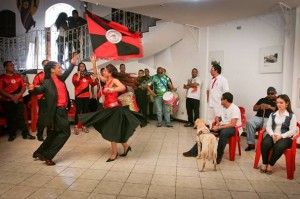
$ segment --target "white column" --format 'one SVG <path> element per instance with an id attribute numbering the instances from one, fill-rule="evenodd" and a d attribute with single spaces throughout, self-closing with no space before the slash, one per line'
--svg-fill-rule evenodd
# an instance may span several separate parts
<path id="1" fill-rule="evenodd" d="M 295 22 L 295 32 L 294 51 L 293 58 L 294 56 L 293 63 L 293 81 L 289 80 L 293 83 L 291 101 L 292 99 L 292 106 L 293 110 L 297 117 L 297 120 L 300 121 L 300 7 L 298 7 L 297 9 L 296 7 Z"/>

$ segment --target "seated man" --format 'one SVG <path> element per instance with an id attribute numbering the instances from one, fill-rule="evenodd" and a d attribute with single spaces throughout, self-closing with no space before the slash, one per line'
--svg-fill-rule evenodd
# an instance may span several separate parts
<path id="1" fill-rule="evenodd" d="M 276 103 L 276 95 L 277 93 L 275 88 L 270 86 L 267 90 L 267 96 L 263 98 L 262 98 L 254 105 L 253 110 L 253 111 L 257 111 L 256 115 L 249 119 L 246 124 L 247 139 L 248 147 L 244 150 L 247 151 L 254 150 L 255 148 L 255 139 L 256 129 L 259 128 L 265 128 L 266 125 L 269 117 L 272 112 L 275 111 Z"/>
<path id="2" fill-rule="evenodd" d="M 233 96 L 230 92 L 226 92 L 222 94 L 221 103 L 223 107 L 221 115 L 216 117 L 214 126 L 212 127 L 212 131 L 213 131 L 219 134 L 219 137 L 217 153 L 218 153 L 217 158 L 217 164 L 220 164 L 221 161 L 223 156 L 224 150 L 226 146 L 227 140 L 227 138 L 234 136 L 235 131 L 235 127 L 241 125 L 241 116 L 240 109 L 233 102 Z M 197 146 L 197 144 L 195 144 L 192 149 L 182 154 L 186 157 L 196 157 L 198 153 Z M 240 128 L 239 131 L 240 135 L 242 132 L 242 128 Z"/>

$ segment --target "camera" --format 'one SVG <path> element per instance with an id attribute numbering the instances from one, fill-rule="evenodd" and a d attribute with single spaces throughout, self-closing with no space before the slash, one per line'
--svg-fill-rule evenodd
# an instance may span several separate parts
<path id="1" fill-rule="evenodd" d="M 81 75 L 93 75 L 93 72 L 85 71 L 83 71 L 82 70 Z"/>

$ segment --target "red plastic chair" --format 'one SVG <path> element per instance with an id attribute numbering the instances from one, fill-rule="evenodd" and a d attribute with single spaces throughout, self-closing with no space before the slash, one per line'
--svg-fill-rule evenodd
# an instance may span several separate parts
<path id="1" fill-rule="evenodd" d="M 37 123 L 38 119 L 38 97 L 36 96 L 32 96 L 31 99 L 28 104 L 28 108 L 29 108 L 31 112 L 30 116 L 31 118 L 31 130 L 32 132 L 36 132 Z"/>
<path id="2" fill-rule="evenodd" d="M 295 136 L 293 138 L 292 146 L 284 151 L 284 153 L 286 161 L 286 166 L 287 178 L 291 180 L 294 178 L 295 164 L 296 153 L 297 145 L 297 140 L 300 136 L 300 133 L 298 132 L 299 133 Z M 256 153 L 253 167 L 256 169 L 258 168 L 258 164 L 261 156 L 261 143 L 263 138 L 263 134 L 267 130 L 263 129 L 259 132 L 258 137 L 258 139 L 256 149 Z M 300 125 L 298 122 L 297 124 L 298 130 L 300 130 Z"/>
<path id="3" fill-rule="evenodd" d="M 242 124 L 239 126 L 235 127 L 235 135 L 229 138 L 227 142 L 229 143 L 229 157 L 230 161 L 234 161 L 235 160 L 236 150 L 236 144 L 238 144 L 239 155 L 241 155 L 241 146 L 239 133 L 238 129 L 245 126 L 246 124 L 246 118 L 244 114 L 241 114 L 241 116 Z"/>

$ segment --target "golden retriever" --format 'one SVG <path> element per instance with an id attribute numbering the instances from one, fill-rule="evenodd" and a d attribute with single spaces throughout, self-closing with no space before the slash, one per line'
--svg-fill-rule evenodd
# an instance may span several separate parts
<path id="1" fill-rule="evenodd" d="M 203 161 L 202 169 L 199 171 L 203 172 L 205 167 L 206 161 L 206 157 L 209 161 L 212 157 L 213 159 L 214 169 L 216 172 L 216 168 L 217 162 L 216 163 L 217 155 L 217 139 L 214 134 L 213 135 L 207 127 L 205 123 L 202 119 L 197 119 L 194 124 L 194 126 L 197 130 L 197 140 L 198 150 L 198 154 L 197 158 L 199 159 L 201 156 Z"/>

